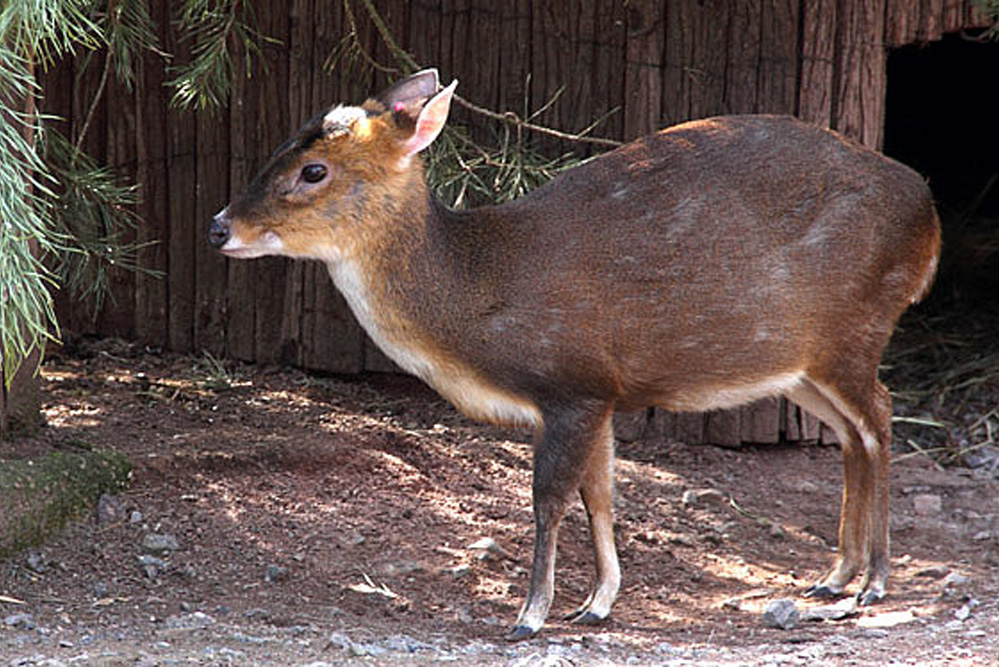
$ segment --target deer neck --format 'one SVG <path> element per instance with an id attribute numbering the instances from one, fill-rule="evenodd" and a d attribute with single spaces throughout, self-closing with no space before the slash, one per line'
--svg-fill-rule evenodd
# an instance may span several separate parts
<path id="1" fill-rule="evenodd" d="M 481 223 L 471 219 L 476 215 L 451 211 L 433 197 L 422 182 L 378 209 L 391 216 L 366 231 L 360 247 L 326 263 L 333 281 L 344 296 L 360 324 L 379 348 L 401 368 L 421 378 L 470 416 L 492 422 L 515 425 L 535 425 L 541 422 L 538 410 L 530 400 L 503 387 L 503 382 L 489 377 L 468 351 L 476 324 L 473 301 L 481 300 L 484 282 L 475 276 L 480 238 L 470 226 L 481 228 Z"/>

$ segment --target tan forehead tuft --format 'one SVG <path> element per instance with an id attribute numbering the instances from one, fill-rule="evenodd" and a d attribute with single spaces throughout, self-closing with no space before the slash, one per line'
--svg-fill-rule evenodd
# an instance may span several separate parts
<path id="1" fill-rule="evenodd" d="M 324 116 L 322 125 L 323 129 L 327 134 L 331 134 L 341 131 L 349 131 L 358 121 L 366 119 L 368 114 L 364 108 L 352 106 L 337 106 Z"/>

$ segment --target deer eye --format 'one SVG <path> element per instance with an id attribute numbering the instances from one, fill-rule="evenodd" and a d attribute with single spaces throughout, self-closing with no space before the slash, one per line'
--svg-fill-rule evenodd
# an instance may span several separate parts
<path id="1" fill-rule="evenodd" d="M 307 164 L 302 168 L 301 175 L 302 179 L 308 183 L 318 183 L 326 177 L 327 173 L 327 169 L 324 165 L 318 164 Z"/>

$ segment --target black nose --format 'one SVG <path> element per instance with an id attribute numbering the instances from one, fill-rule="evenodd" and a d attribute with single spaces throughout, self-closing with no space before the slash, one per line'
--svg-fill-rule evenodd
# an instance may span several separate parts
<path id="1" fill-rule="evenodd" d="M 217 249 L 221 248 L 229 239 L 231 235 L 230 221 L 227 215 L 227 210 L 223 210 L 214 217 L 211 225 L 208 231 L 208 240 L 211 245 Z"/>

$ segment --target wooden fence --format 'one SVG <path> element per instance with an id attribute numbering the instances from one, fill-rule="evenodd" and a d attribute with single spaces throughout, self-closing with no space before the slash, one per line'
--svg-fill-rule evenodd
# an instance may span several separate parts
<path id="1" fill-rule="evenodd" d="M 682 120 L 724 113 L 792 113 L 879 146 L 883 129 L 886 55 L 892 46 L 938 39 L 943 33 L 983 24 L 969 0 L 535 0 L 382 0 L 375 3 L 398 42 L 426 66 L 438 66 L 445 80 L 460 79 L 460 95 L 492 109 L 536 109 L 561 91 L 559 98 L 537 121 L 566 130 L 581 130 L 597 117 L 610 114 L 596 134 L 626 140 Z M 94 317 L 92 305 L 59 296 L 60 321 L 69 332 L 120 336 L 179 351 L 205 350 L 245 361 L 295 364 L 309 369 L 349 373 L 392 368 L 364 336 L 320 265 L 272 258 L 230 262 L 213 251 L 203 238 L 211 217 L 298 125 L 318 110 L 336 101 L 356 102 L 386 83 L 383 73 L 361 76 L 342 65 L 328 71 L 323 67 L 349 29 L 343 4 L 332 0 L 254 3 L 260 30 L 270 37 L 251 79 L 238 78 L 228 108 L 199 116 L 169 107 L 170 62 L 152 53 L 145 56 L 133 91 L 113 81 L 91 120 L 84 144 L 90 153 L 142 188 L 140 240 L 154 242 L 140 252 L 141 265 L 163 273 L 163 278 L 117 271 L 113 278 L 114 297 Z M 622 425 L 622 431 L 681 434 L 689 440 L 762 441 L 816 437 L 816 425 L 785 404 L 771 401 L 765 407 L 701 416 L 639 415 Z M 84 70 L 81 61 L 56 68 L 45 75 L 46 109 L 66 119 L 64 131 L 79 134 L 101 81 L 101 58 L 96 56 Z M 162 44 L 181 61 L 189 57 L 189 45 L 177 41 L 169 1 L 149 0 Z M 389 65 L 394 61 L 359 2 L 351 3 L 360 40 L 372 58 Z M 549 139 L 540 140 L 548 152 L 571 149 Z M 456 109 L 455 122 L 483 123 Z"/>

